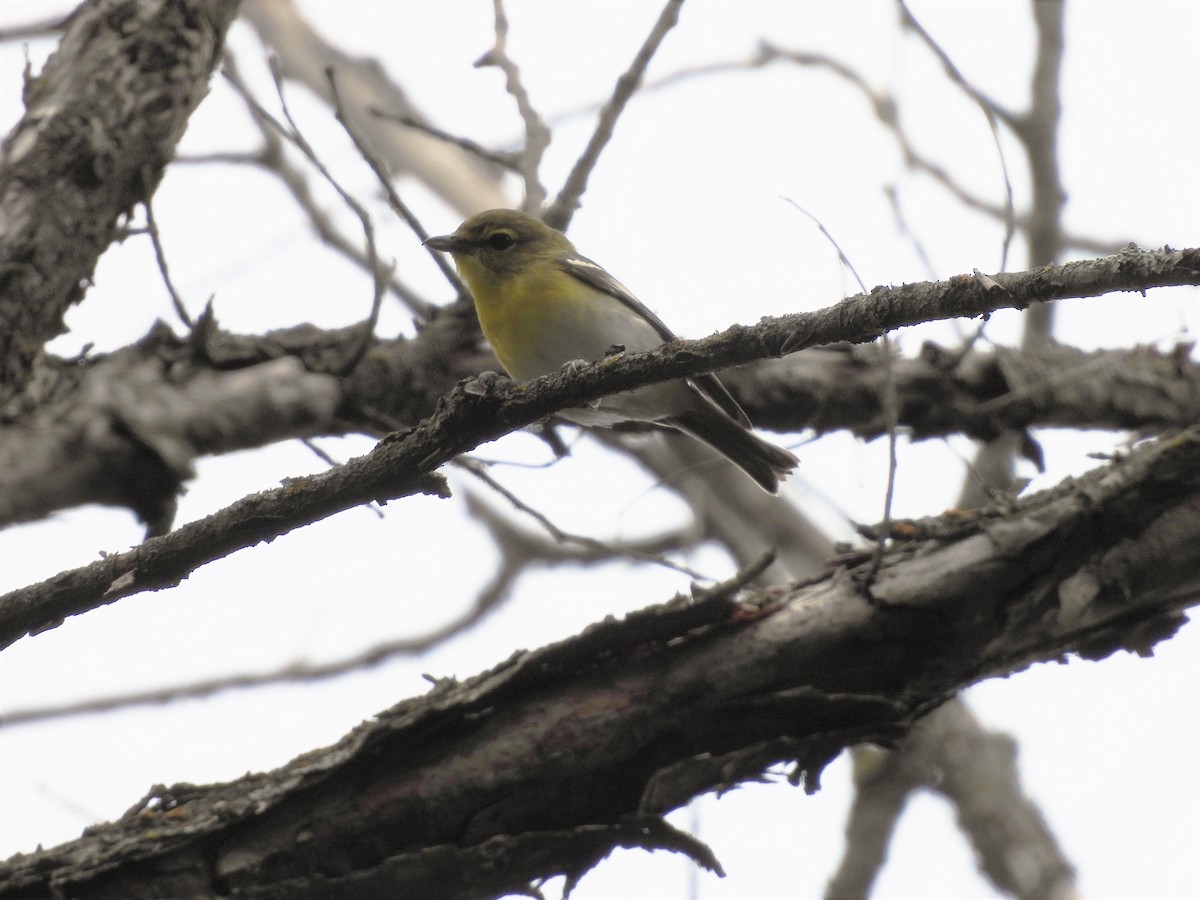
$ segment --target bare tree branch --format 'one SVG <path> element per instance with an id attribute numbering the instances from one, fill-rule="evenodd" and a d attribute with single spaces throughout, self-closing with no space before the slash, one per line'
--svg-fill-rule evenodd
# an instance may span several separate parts
<path id="1" fill-rule="evenodd" d="M 158 325 L 140 342 L 109 355 L 79 360 L 45 359 L 37 368 L 36 390 L 19 396 L 23 412 L 0 432 L 0 526 L 45 518 L 55 510 L 91 502 L 127 506 L 144 521 L 169 522 L 177 491 L 197 457 L 262 446 L 282 439 L 358 432 L 379 436 L 430 415 L 438 399 L 460 378 L 486 367 L 489 358 L 475 349 L 477 325 L 449 308 L 423 329 L 418 339 L 372 340 L 369 362 L 339 376 L 362 336 L 358 328 L 324 331 L 306 325 L 261 336 L 238 336 L 217 330 L 210 317 L 207 337 L 182 339 Z"/>
<path id="2" fill-rule="evenodd" d="M 475 63 L 476 67 L 496 66 L 504 74 L 506 90 L 516 103 L 519 115 L 525 127 L 525 144 L 515 156 L 516 169 L 523 179 L 525 189 L 524 208 L 533 215 L 540 209 L 546 193 L 539 174 L 542 159 L 551 139 L 551 132 L 532 103 L 521 77 L 518 64 L 507 54 L 508 21 L 502 0 L 493 0 L 495 42 L 493 47 Z"/>
<path id="3" fill-rule="evenodd" d="M 1064 46 L 1064 2 L 1030 3 L 1037 34 L 1037 51 L 1031 88 L 1031 105 L 1027 112 L 1014 122 L 1014 127 L 1026 150 L 1032 182 L 1031 195 L 1032 200 L 1028 233 L 1030 263 L 1034 265 L 1051 264 L 1060 260 L 1065 244 L 1061 222 L 1067 195 L 1059 172 L 1058 139 L 1062 115 L 1060 93 Z M 1053 331 L 1053 304 L 1026 313 L 1024 345 L 1031 349 L 1047 343 Z"/>
<path id="4" fill-rule="evenodd" d="M 230 159 L 218 155 L 197 159 L 181 159 L 177 162 L 237 162 L 257 165 L 278 177 L 307 216 L 315 232 L 322 242 L 376 278 L 369 255 L 365 250 L 354 245 L 333 223 L 327 212 L 318 206 L 305 176 L 287 157 L 283 149 L 283 138 L 287 133 L 253 96 L 241 76 L 233 56 L 227 53 L 222 71 L 227 81 L 249 109 L 251 118 L 262 134 L 264 145 L 257 154 Z M 424 321 L 431 317 L 434 307 L 396 277 L 393 271 L 387 274 L 387 288 L 416 315 Z"/>
<path id="5" fill-rule="evenodd" d="M 941 706 L 911 737 L 923 746 L 918 755 L 932 765 L 928 785 L 953 803 L 961 828 L 973 843 L 979 867 L 998 890 L 1026 900 L 1053 898 L 1064 900 L 1078 896 L 1074 871 L 1034 801 L 1022 790 L 1016 763 L 1016 744 L 1010 736 L 984 730 L 961 701 Z"/>
<path id="6" fill-rule="evenodd" d="M 40 37 L 45 37 L 60 33 L 68 26 L 72 13 L 64 17 L 58 17 L 30 22 L 20 25 L 0 28 L 0 42 L 19 41 Z"/>
<path id="7" fill-rule="evenodd" d="M 547 561 L 596 562 L 623 558 L 658 565 L 686 575 L 697 581 L 709 580 L 695 570 L 666 558 L 664 554 L 695 545 L 699 534 L 672 533 L 636 542 L 608 542 L 563 530 L 548 517 L 522 500 L 492 477 L 487 465 L 463 455 L 454 462 L 481 481 L 515 508 L 537 522 L 554 541 L 555 550 L 522 534 L 520 542 L 510 539 L 509 544 L 518 544 L 523 548 L 527 560 Z M 492 532 L 503 531 L 514 534 L 521 533 L 475 500 L 472 513 L 488 523 Z"/>
<path id="8" fill-rule="evenodd" d="M 382 162 L 354 129 L 342 104 L 337 86 L 335 70 L 331 68 L 326 70 L 334 105 L 335 117 L 351 139 L 360 155 L 369 166 L 383 190 L 392 211 L 410 227 L 417 239 L 423 243 L 431 236 L 421 224 L 414 212 L 403 202 L 391 181 Z M 428 255 L 459 295 L 465 295 L 466 291 L 455 270 L 441 253 L 427 247 Z"/>
<path id="9" fill-rule="evenodd" d="M 986 442 L 1005 432 L 1035 427 L 1128 430 L 1141 433 L 1186 426 L 1200 419 L 1200 365 L 1190 360 L 1184 347 L 1166 353 L 1148 347 L 1085 352 L 1058 344 L 1029 353 L 1002 347 L 963 354 L 927 343 L 917 357 L 893 359 L 899 405 L 898 423 L 913 440 L 961 434 Z M 808 428 L 818 435 L 845 428 L 861 438 L 873 439 L 886 433 L 883 405 L 884 384 L 878 361 L 878 346 L 825 348 L 722 373 L 722 379 L 757 426 L 785 433 Z"/>
<path id="10" fill-rule="evenodd" d="M 846 828 L 846 852 L 824 895 L 829 900 L 869 896 L 871 886 L 886 857 L 886 848 L 895 825 L 911 794 L 921 789 L 939 792 L 953 803 L 963 831 L 974 842 L 980 866 L 999 891 L 1022 899 L 1075 897 L 1074 874 L 1037 809 L 1020 788 L 1014 741 L 1007 735 L 985 731 L 960 700 L 948 702 L 920 721 L 902 741 L 900 751 L 885 752 L 874 748 L 856 748 L 854 758 L 856 795 Z"/>
<path id="11" fill-rule="evenodd" d="M 956 180 L 945 167 L 919 151 L 900 123 L 895 98 L 876 88 L 860 73 L 840 60 L 823 53 L 784 48 L 764 39 L 755 54 L 746 58 L 712 63 L 680 70 L 646 82 L 641 89 L 642 93 L 660 91 L 686 81 L 732 71 L 759 69 L 780 61 L 830 72 L 852 86 L 864 96 L 877 119 L 894 135 L 908 165 L 932 178 L 965 207 L 1017 228 L 1028 230 L 1031 226 L 1031 216 L 1017 213 L 1008 203 L 997 203 L 970 191 Z M 1118 252 L 1126 241 L 1113 241 L 1064 232 L 1064 249 L 1092 255 L 1106 255 Z M 603 104 L 595 103 L 552 116 L 552 125 L 568 119 L 598 111 Z M 888 188 L 889 195 L 894 196 L 894 188 Z"/>
<path id="12" fill-rule="evenodd" d="M 698 794 L 761 778 L 768 766 L 791 760 L 794 780 L 815 791 L 823 766 L 848 743 L 896 741 L 922 716 L 967 684 L 1071 653 L 1097 660 L 1123 648 L 1146 655 L 1184 621 L 1179 610 L 1200 602 L 1200 572 L 1187 558 L 1200 540 L 1200 429 L 1195 428 L 1019 504 L 929 522 L 920 540 L 891 549 L 867 600 L 859 584 L 871 554 L 847 556 L 840 571 L 798 588 L 735 596 L 720 591 L 693 604 L 659 607 L 592 627 L 576 638 L 513 659 L 467 683 L 441 682 L 428 695 L 387 710 L 327 750 L 308 753 L 282 769 L 223 785 L 158 787 L 119 821 L 52 850 L 17 857 L 0 867 L 0 898 L 27 896 L 52 882 L 79 899 L 116 896 L 133 883 L 145 894 L 361 897 L 364 880 L 395 895 L 420 896 L 434 883 L 440 895 L 496 896 L 558 873 L 577 878 L 609 850 L 637 835 L 618 826 L 641 823 L 646 846 L 663 847 L 655 819 Z M 583 849 L 564 840 L 597 832 L 603 836 Z M 676 848 L 709 859 L 702 846 L 680 842 Z"/>
<path id="13" fill-rule="evenodd" d="M 0 248 L 0 404 L 22 388 L 44 343 L 61 332 L 65 310 L 81 299 L 99 257 L 119 233 L 122 219 L 153 193 L 193 111 L 207 92 L 208 80 L 219 60 L 225 33 L 238 8 L 238 0 L 162 0 L 132 5 L 112 0 L 92 0 L 72 15 L 59 47 L 25 92 L 27 112 L 0 147 L 0 216 L 5 222 Z"/>
<path id="14" fill-rule="evenodd" d="M 486 524 L 501 551 L 502 559 L 497 572 L 466 611 L 426 634 L 381 642 L 346 657 L 319 663 L 299 659 L 272 671 L 228 674 L 183 684 L 98 697 L 55 706 L 15 709 L 0 716 L 0 723 L 5 728 L 86 714 L 113 711 L 137 706 L 158 705 L 211 696 L 225 691 L 324 680 L 374 667 L 401 656 L 420 655 L 475 626 L 502 605 L 511 595 L 516 582 L 531 566 L 570 563 L 585 566 L 600 564 L 622 556 L 668 564 L 663 555 L 694 544 L 697 534 L 674 532 L 631 543 L 615 545 L 563 533 L 560 542 L 540 541 L 483 505 L 469 491 L 466 498 L 468 511 Z"/>
<path id="15" fill-rule="evenodd" d="M 193 321 L 180 294 L 177 290 L 170 276 L 165 252 L 161 240 L 161 236 L 153 210 L 153 203 L 148 197 L 143 204 L 146 216 L 148 234 L 151 240 L 157 265 L 175 310 L 183 324 L 190 328 L 193 326 Z"/>
<path id="16" fill-rule="evenodd" d="M 1008 268 L 1010 247 L 1016 232 L 1016 217 L 1013 199 L 1013 188 L 1008 166 L 1000 138 L 1000 121 L 1013 128 L 1014 115 L 968 81 L 952 60 L 948 52 L 928 32 L 915 17 L 905 2 L 901 1 L 899 5 L 903 27 L 914 32 L 939 60 L 947 77 L 978 105 L 987 120 L 993 139 L 1004 184 L 1004 196 L 1003 219 L 1005 230 L 1000 260 L 1000 269 Z"/>
<path id="17" fill-rule="evenodd" d="M 975 315 L 1067 296 L 1085 297 L 1116 290 L 1146 291 L 1149 287 L 1200 283 L 1200 249 L 1131 254 L 979 279 L 962 277 L 948 282 L 911 284 L 851 297 L 825 310 L 764 320 L 754 327 L 736 326 L 702 341 L 675 341 L 651 352 L 610 357 L 574 372 L 543 377 L 516 388 L 506 380 L 461 384 L 441 401 L 432 417 L 380 444 L 372 452 L 328 472 L 246 498 L 217 513 L 94 564 L 0 597 L 0 645 L 6 646 L 28 633 L 52 627 L 69 616 L 144 590 L 173 586 L 198 566 L 362 503 L 395 499 L 415 493 L 445 493 L 445 484 L 432 471 L 464 452 L 566 407 L 583 405 L 608 394 L 792 352 L 832 341 L 867 341 L 890 329 L 931 319 Z"/>
<path id="18" fill-rule="evenodd" d="M 1020 791 L 1016 776 L 1000 755 L 979 753 L 973 756 L 948 752 L 943 745 L 974 740 L 981 752 L 986 745 L 961 699 L 957 698 L 941 709 L 939 717 L 920 724 L 889 760 L 854 811 L 868 824 L 861 832 L 862 846 L 847 843 L 845 857 L 830 891 L 869 886 L 883 860 L 891 825 L 884 818 L 887 813 L 899 816 L 905 795 L 919 784 L 924 772 L 937 770 L 939 780 L 957 784 L 972 782 L 973 788 L 953 793 L 961 827 L 975 846 L 982 871 L 997 884 L 1029 900 L 1066 895 L 1071 889 L 1072 870 L 1032 803 Z M 1051 264 L 1062 248 L 1061 213 L 1065 196 L 1057 182 L 1056 134 L 1060 123 L 1057 95 L 1061 57 L 1061 3 L 1039 4 L 1057 9 L 1047 17 L 1035 12 L 1042 33 L 1033 89 L 1034 103 L 1026 117 L 1018 117 L 1003 109 L 966 80 L 948 55 L 901 2 L 902 22 L 936 55 L 948 78 L 984 110 L 999 150 L 998 120 L 1004 121 L 1024 143 L 1031 170 L 1043 172 L 1040 181 L 1035 173 L 1027 238 L 1031 263 Z M 978 452 L 960 496 L 960 507 L 973 508 L 1012 488 L 1015 459 L 1022 451 L 1041 466 L 1040 451 L 1022 431 L 1001 428 L 991 434 Z M 1051 305 L 1045 304 L 1026 311 L 1021 353 L 1051 350 Z M 1007 258 L 1014 231 L 1011 181 L 1001 153 L 1006 195 L 1002 257 Z M 1008 814 L 980 815 L 981 797 Z M 1056 19 L 1059 27 L 1057 46 L 1044 27 Z M 1039 122 L 1036 139 L 1023 129 L 1032 118 Z M 1033 382 L 1047 384 L 1055 379 L 1049 368 Z M 893 784 L 880 784 L 890 776 Z"/>
<path id="19" fill-rule="evenodd" d="M 356 333 L 320 331 L 304 326 L 260 337 L 214 332 L 199 351 L 161 327 L 135 345 L 107 356 L 38 364 L 40 398 L 28 397 L 30 410 L 0 431 L 0 526 L 42 519 L 61 509 L 93 502 L 129 507 L 144 521 L 167 522 L 178 489 L 197 457 L 262 446 L 279 440 L 356 432 L 375 436 L 420 422 L 459 378 L 497 367 L 495 360 L 474 350 L 473 322 L 444 314 L 413 339 L 373 340 L 369 365 L 340 378 L 333 374 L 352 351 Z M 1183 351 L 1162 353 L 1146 347 L 1088 353 L 1057 345 L 1033 354 L 1003 349 L 963 354 L 927 345 L 917 358 L 893 360 L 900 426 L 914 440 L 961 434 L 985 441 L 1033 427 L 1073 427 L 1153 433 L 1200 419 L 1200 369 Z M 870 440 L 885 432 L 877 347 L 836 346 L 725 371 L 721 378 L 756 425 L 781 432 L 808 431 L 818 435 L 841 429 Z M 642 439 L 631 443 L 610 435 L 698 509 L 713 507 L 712 528 L 729 521 L 735 501 L 706 481 L 719 465 L 699 448 L 672 443 L 692 461 L 655 461 L 658 448 Z M 750 496 L 749 520 L 762 525 L 775 518 Z M 727 537 L 736 543 L 751 532 L 734 526 Z M 794 537 L 799 526 L 792 521 L 781 531 Z M 791 556 L 776 539 L 782 564 Z M 829 556 L 824 548 L 811 563 Z M 285 357 L 303 365 L 283 365 Z"/>
<path id="20" fill-rule="evenodd" d="M 305 371 L 298 358 L 286 357 L 230 372 L 200 369 L 179 384 L 165 380 L 157 356 L 121 355 L 85 383 L 69 409 L 47 409 L 37 419 L 7 428 L 0 443 L 0 523 L 9 524 L 43 518 L 52 510 L 93 502 L 130 507 L 148 526 L 149 535 L 169 531 L 179 487 L 192 473 L 191 464 L 197 456 L 225 452 L 245 446 L 260 446 L 304 433 L 315 434 L 330 429 L 341 396 L 337 379 Z"/>
<path id="21" fill-rule="evenodd" d="M 436 139 L 456 146 L 487 162 L 518 174 L 520 154 L 509 151 L 490 149 L 466 137 L 449 133 L 418 118 L 402 113 L 393 113 L 376 108 L 371 108 L 372 114 L 386 121 L 392 121 L 405 127 L 414 129 Z"/>
<path id="22" fill-rule="evenodd" d="M 617 432 L 595 432 L 595 436 L 607 444 L 618 446 L 684 499 L 696 520 L 700 533 L 721 543 L 741 566 L 769 550 L 774 558 L 759 580 L 759 585 L 776 584 L 805 579 L 822 570 L 834 551 L 834 543 L 798 505 L 765 494 L 746 479 L 744 475 L 708 446 L 671 431 L 653 435 L 655 441 L 639 436 L 636 442 Z"/>
<path id="23" fill-rule="evenodd" d="M 640 85 L 646 69 L 667 34 L 677 23 L 683 0 L 667 0 L 662 12 L 630 66 L 618 79 L 612 96 L 600 112 L 595 130 L 584 152 L 576 162 L 554 202 L 545 212 L 544 220 L 553 227 L 565 231 L 586 189 L 589 177 L 598 162 L 601 153 L 612 136 L 616 123 L 628 102 Z"/>
<path id="24" fill-rule="evenodd" d="M 411 129 L 397 129 L 371 113 L 372 108 L 422 118 L 402 88 L 389 78 L 379 61 L 354 57 L 329 43 L 302 17 L 291 0 L 244 0 L 242 15 L 275 54 L 285 78 L 299 82 L 332 104 L 326 70 L 331 67 L 336 70 L 347 119 L 354 129 L 395 174 L 411 173 L 466 216 L 481 207 L 506 205 L 496 170 L 478 158 Z"/>

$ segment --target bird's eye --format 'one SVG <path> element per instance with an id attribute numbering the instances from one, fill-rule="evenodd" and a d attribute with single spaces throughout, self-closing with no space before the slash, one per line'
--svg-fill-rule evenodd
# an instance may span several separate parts
<path id="1" fill-rule="evenodd" d="M 515 243 L 515 239 L 512 234 L 503 231 L 492 234 L 487 240 L 487 245 L 492 249 L 498 251 L 503 251 L 509 249 Z"/>

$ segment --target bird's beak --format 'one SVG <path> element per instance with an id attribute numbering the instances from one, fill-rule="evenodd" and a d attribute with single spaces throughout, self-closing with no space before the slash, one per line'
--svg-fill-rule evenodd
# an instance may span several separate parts
<path id="1" fill-rule="evenodd" d="M 449 252 L 464 252 L 467 248 L 468 242 L 462 238 L 452 234 L 447 235 L 433 236 L 426 239 L 422 244 L 435 250 Z"/>

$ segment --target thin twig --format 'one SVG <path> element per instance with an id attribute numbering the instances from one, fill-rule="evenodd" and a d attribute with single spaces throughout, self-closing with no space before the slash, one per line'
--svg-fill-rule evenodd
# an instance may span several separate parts
<path id="1" fill-rule="evenodd" d="M 894 497 L 896 475 L 898 466 L 897 459 L 898 397 L 893 362 L 893 352 L 889 333 L 885 331 L 880 335 L 883 349 L 884 381 L 884 395 L 881 402 L 888 438 L 889 461 L 883 513 L 881 520 L 884 534 L 890 532 L 891 516 Z M 841 262 L 851 273 L 857 282 L 863 294 L 867 293 L 866 285 L 854 266 L 836 240 L 819 219 L 789 198 L 782 198 L 812 221 L 835 249 Z M 877 545 L 872 563 L 863 580 L 864 584 L 868 590 L 882 562 L 887 540 L 882 538 Z"/>
<path id="2" fill-rule="evenodd" d="M 908 239 L 913 250 L 921 264 L 928 279 L 935 280 L 938 274 L 935 269 L 923 242 L 911 228 L 905 215 L 900 201 L 898 191 L 895 185 L 889 185 L 884 188 L 884 193 L 892 210 L 896 226 L 901 235 Z"/>
<path id="3" fill-rule="evenodd" d="M 945 50 L 928 32 L 914 16 L 904 0 L 899 0 L 902 27 L 914 32 L 937 58 L 947 76 L 956 84 L 991 117 L 999 118 L 1012 128 L 1018 128 L 1018 116 L 985 94 L 969 82 L 951 59 Z"/>
<path id="4" fill-rule="evenodd" d="M 396 657 L 419 655 L 461 633 L 481 619 L 504 598 L 504 592 L 484 590 L 472 608 L 448 623 L 421 636 L 382 642 L 359 653 L 324 663 L 297 661 L 267 672 L 235 674 L 166 687 L 96 698 L 62 705 L 18 709 L 3 715 L 3 728 L 77 715 L 104 712 L 146 705 L 161 705 L 181 700 L 206 697 L 223 691 L 330 679 L 348 673 L 375 667 Z"/>
<path id="5" fill-rule="evenodd" d="M 543 156 L 552 136 L 544 120 L 533 105 L 521 78 L 519 67 L 507 54 L 508 21 L 505 13 L 503 0 L 493 0 L 495 41 L 493 47 L 473 64 L 478 68 L 494 66 L 500 69 L 505 77 L 506 89 L 516 102 L 519 114 L 525 126 L 525 145 L 516 156 L 516 169 L 522 177 L 525 187 L 524 207 L 527 212 L 536 213 L 544 202 L 547 193 L 538 175 Z"/>
<path id="6" fill-rule="evenodd" d="M 308 218 L 319 238 L 325 243 L 372 274 L 373 279 L 385 274 L 388 288 L 422 321 L 428 321 L 437 309 L 396 278 L 394 272 L 381 272 L 378 266 L 372 267 L 370 256 L 352 245 L 332 223 L 313 198 L 307 180 L 299 170 L 289 164 L 283 150 L 281 138 L 294 143 L 290 131 L 258 102 L 242 79 L 232 56 L 227 49 L 222 70 L 226 80 L 246 105 L 264 140 L 264 146 L 258 155 L 243 159 L 239 155 L 223 160 L 221 153 L 185 161 L 193 162 L 249 161 L 277 174 Z"/>
<path id="7" fill-rule="evenodd" d="M 881 404 L 888 435 L 888 471 L 884 502 L 882 521 L 886 533 L 890 531 L 892 510 L 894 501 L 896 477 L 898 468 L 897 453 L 897 437 L 898 399 L 894 373 L 892 347 L 889 335 L 885 332 L 882 336 L 885 375 L 884 384 L 884 396 Z M 864 578 L 863 583 L 868 592 L 882 563 L 888 540 L 885 538 L 878 541 L 871 564 Z"/>
<path id="8" fill-rule="evenodd" d="M 744 565 L 732 576 L 728 579 L 702 591 L 695 591 L 693 598 L 698 603 L 720 596 L 731 597 L 743 588 L 751 584 L 769 568 L 776 561 L 776 553 L 773 549 L 764 552 Z"/>
<path id="9" fill-rule="evenodd" d="M 373 279 L 374 289 L 370 313 L 361 330 L 358 346 L 353 348 L 345 364 L 344 371 L 349 372 L 355 369 L 370 347 L 378 320 L 385 288 L 384 274 L 377 253 L 373 221 L 363 206 L 356 201 L 334 181 L 322 165 L 319 170 L 357 214 L 364 229 L 369 264 Z M 337 86 L 334 69 L 331 65 L 325 69 L 335 112 L 335 117 L 361 152 L 363 145 L 348 121 Z M 278 70 L 277 58 L 272 57 L 272 71 L 275 76 L 282 104 L 282 73 Z M 293 124 L 290 115 L 284 106 L 289 123 Z"/>
<path id="10" fill-rule="evenodd" d="M 618 79 L 611 98 L 601 111 L 594 131 L 585 150 L 573 167 L 556 199 L 546 211 L 544 221 L 558 230 L 565 231 L 587 187 L 588 180 L 598 161 L 601 153 L 611 138 L 617 122 L 629 100 L 638 89 L 646 69 L 668 32 L 677 24 L 683 0 L 668 0 L 650 33 L 627 70 Z"/>
<path id="11" fill-rule="evenodd" d="M 929 176 L 966 207 L 1000 221 L 1013 230 L 1029 227 L 1029 218 L 1015 214 L 1005 160 L 1001 157 L 1001 164 L 1005 171 L 1006 190 L 1010 195 L 1005 204 L 997 204 L 971 193 L 954 179 L 946 169 L 918 152 L 903 130 L 897 118 L 894 100 L 874 90 L 863 76 L 839 60 L 817 53 L 787 50 L 763 41 L 755 55 L 749 59 L 718 62 L 678 70 L 660 78 L 646 81 L 640 89 L 642 94 L 658 91 L 692 79 L 733 71 L 760 69 L 775 61 L 784 61 L 803 66 L 822 68 L 842 78 L 861 92 L 869 102 L 881 123 L 895 134 L 908 166 Z M 1087 254 L 1108 255 L 1117 253 L 1126 242 L 1100 239 L 1081 235 L 1064 235 L 1065 247 Z M 579 116 L 596 114 L 604 106 L 601 102 L 594 102 L 563 111 L 549 117 L 552 126 Z"/>
<path id="12" fill-rule="evenodd" d="M 557 526 L 543 513 L 533 508 L 493 478 L 487 470 L 487 466 L 479 461 L 468 457 L 460 457 L 455 460 L 455 464 L 470 473 L 510 503 L 515 509 L 526 514 L 543 527 L 554 540 L 560 543 L 573 544 L 610 557 L 623 557 L 654 564 L 682 573 L 695 580 L 712 580 L 690 568 L 667 559 L 659 553 L 651 552 L 625 544 L 608 543 L 594 538 L 565 531 Z M 674 537 L 669 542 L 673 547 L 680 542 L 680 538 Z M 662 541 L 656 541 L 656 545 L 660 545 Z"/>
<path id="13" fill-rule="evenodd" d="M 19 25 L 0 29 L 0 43 L 12 41 L 24 41 L 32 38 L 47 37 L 55 35 L 65 31 L 75 13 L 74 11 L 66 16 L 60 16 Z"/>
<path id="14" fill-rule="evenodd" d="M 193 327 L 193 321 L 171 279 L 165 254 L 161 241 L 160 234 L 154 213 L 152 201 L 148 195 L 143 204 L 146 213 L 147 223 L 147 232 L 150 237 L 159 270 L 172 302 L 174 308 L 178 316 L 189 329 Z"/>
<path id="15" fill-rule="evenodd" d="M 654 79 L 645 79 L 640 88 L 640 92 L 644 95 L 660 91 L 684 82 L 705 77 L 763 67 L 769 61 L 761 52 L 750 58 L 715 62 L 692 67 L 683 68 Z M 559 111 L 548 116 L 548 122 L 551 127 L 561 125 L 579 117 L 597 115 L 604 107 L 603 101 L 592 101 Z"/>
<path id="16" fill-rule="evenodd" d="M 1012 189 L 1004 156 L 1000 151 L 1000 162 L 1008 196 L 1005 205 L 999 205 L 969 192 L 943 166 L 920 153 L 904 129 L 894 97 L 876 91 L 862 75 L 842 62 L 818 53 L 788 50 L 763 42 L 760 51 L 760 57 L 770 60 L 778 59 L 802 66 L 821 68 L 841 78 L 862 93 L 869 103 L 879 122 L 892 133 L 903 155 L 906 166 L 929 176 L 967 208 L 986 214 L 1005 223 L 1006 232 L 1015 232 L 1018 223 L 1012 201 Z M 994 124 L 994 116 L 999 114 L 988 108 L 986 98 L 981 101 L 988 122 Z M 970 86 L 962 82 L 963 90 L 970 92 Z M 993 125 L 993 135 L 998 142 L 998 133 Z M 1006 259 L 1008 238 L 1006 239 L 1004 259 Z"/>
<path id="17" fill-rule="evenodd" d="M 947 76 L 977 104 L 985 116 L 993 136 L 1005 189 L 1004 221 L 1005 231 L 999 270 L 1007 269 L 1009 251 L 1016 232 L 1016 217 L 1013 196 L 1014 192 L 1000 136 L 998 122 L 1002 121 L 1015 131 L 1019 129 L 1017 117 L 998 103 L 985 95 L 967 80 L 940 44 L 933 39 L 911 12 L 904 0 L 899 1 L 902 25 L 915 33 L 939 60 Z"/>
<path id="18" fill-rule="evenodd" d="M 264 166 L 265 150 L 260 150 L 255 152 L 242 152 L 238 151 L 216 152 L 201 154 L 190 154 L 182 153 L 175 156 L 172 160 L 172 165 L 200 165 L 215 164 Z M 277 136 L 272 135 L 272 140 L 278 141 Z"/>
<path id="19" fill-rule="evenodd" d="M 492 150 L 468 138 L 452 134 L 434 126 L 417 117 L 408 114 L 388 112 L 373 106 L 368 109 L 369 114 L 385 121 L 390 121 L 419 132 L 433 138 L 453 145 L 483 160 L 519 174 L 519 154 L 507 151 Z"/>
<path id="20" fill-rule="evenodd" d="M 423 244 L 430 235 L 415 214 L 400 197 L 393 184 L 386 165 L 365 143 L 349 121 L 340 100 L 333 68 L 328 66 L 324 71 L 329 82 L 334 102 L 335 117 L 351 139 L 356 149 L 372 171 L 383 190 L 390 208 L 405 222 Z M 459 294 L 465 294 L 465 289 L 454 270 L 441 253 L 426 247 L 430 256 L 446 278 Z"/>

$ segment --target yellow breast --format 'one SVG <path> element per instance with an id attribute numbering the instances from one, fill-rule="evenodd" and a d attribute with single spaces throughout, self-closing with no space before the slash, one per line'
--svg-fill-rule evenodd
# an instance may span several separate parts
<path id="1" fill-rule="evenodd" d="M 468 257 L 459 261 L 459 270 L 474 299 L 482 330 L 499 360 L 512 378 L 526 380 L 558 371 L 567 361 L 599 359 L 614 341 L 606 336 L 604 308 L 615 301 L 593 290 L 557 267 L 550 266 L 501 279 Z"/>

